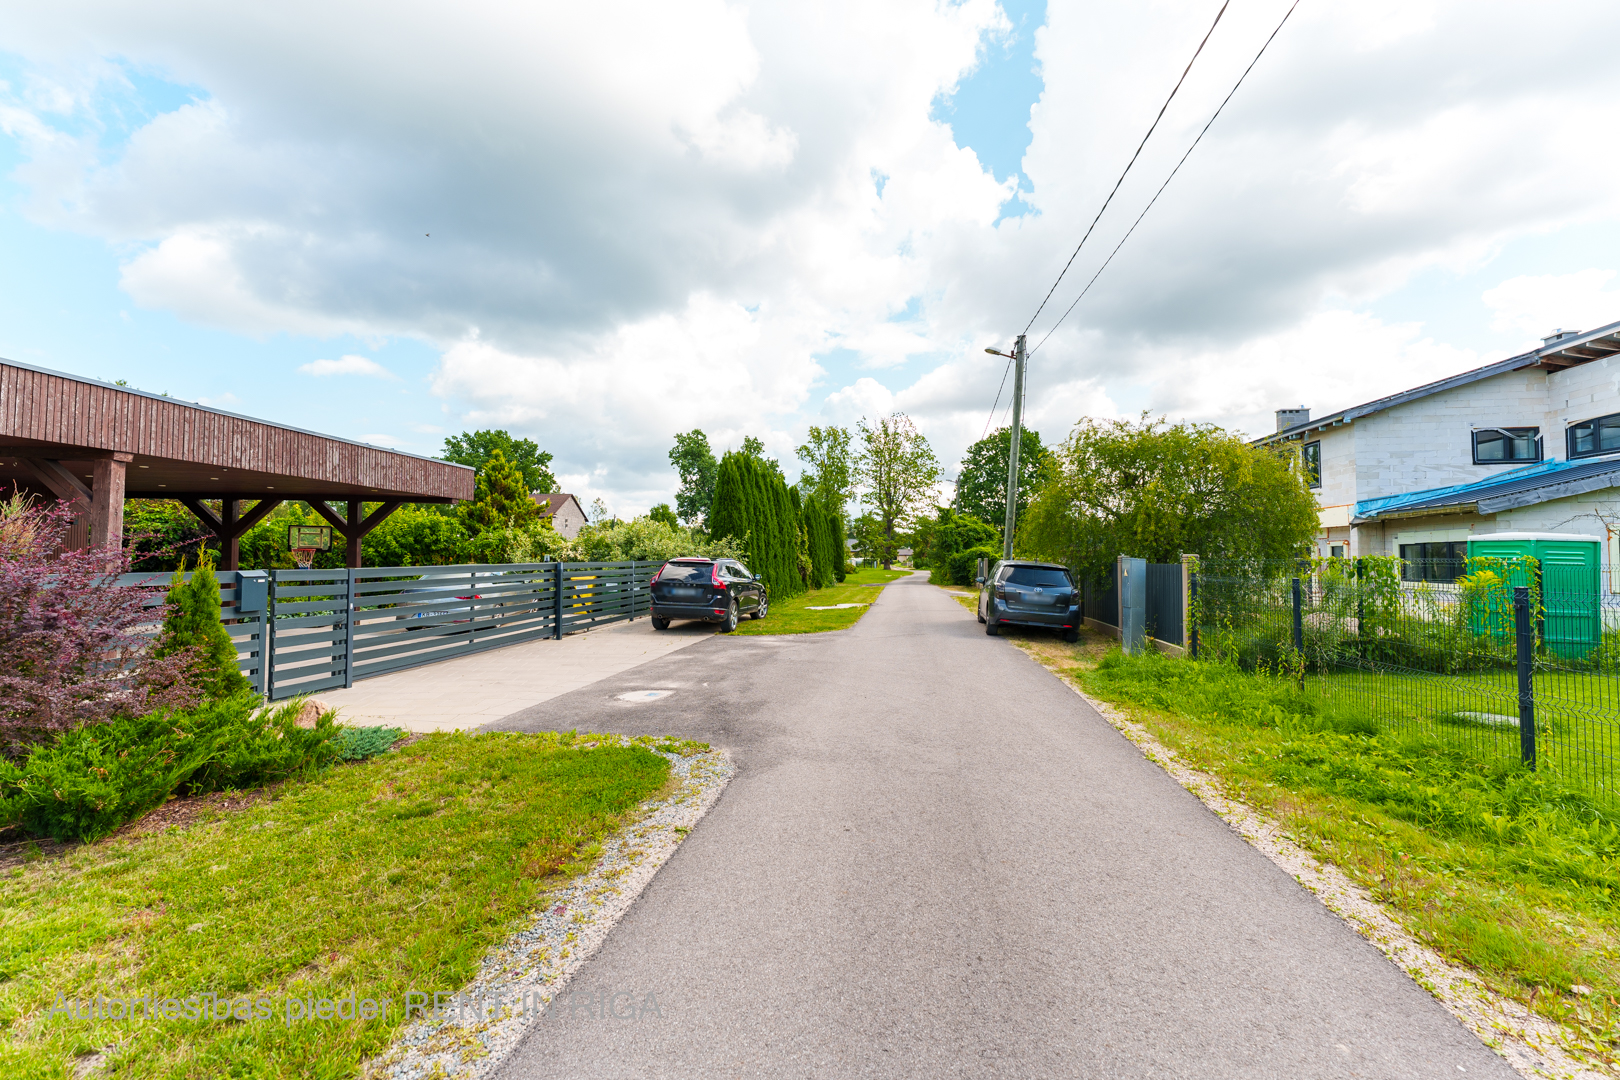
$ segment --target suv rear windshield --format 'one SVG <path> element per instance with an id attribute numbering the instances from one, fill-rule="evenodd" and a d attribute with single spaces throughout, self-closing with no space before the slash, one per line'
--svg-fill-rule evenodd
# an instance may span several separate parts
<path id="1" fill-rule="evenodd" d="M 1053 587 L 1068 588 L 1071 584 L 1067 571 L 1061 569 L 1018 566 L 1012 568 L 1002 581 L 1007 583 L 1024 587 Z"/>
<path id="2" fill-rule="evenodd" d="M 712 563 L 707 562 L 699 563 L 678 563 L 672 562 L 665 565 L 657 580 L 673 582 L 682 581 L 708 581 L 711 576 Z"/>

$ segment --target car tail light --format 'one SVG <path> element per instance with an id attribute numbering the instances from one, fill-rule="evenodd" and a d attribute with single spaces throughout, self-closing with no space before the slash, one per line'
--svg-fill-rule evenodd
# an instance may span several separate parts
<path id="1" fill-rule="evenodd" d="M 649 582 L 649 589 L 657 582 L 662 573 L 663 569 L 667 567 L 667 562 L 661 565 L 659 569 L 652 577 Z"/>
<path id="2" fill-rule="evenodd" d="M 713 588 L 717 591 L 724 591 L 726 586 L 720 577 L 718 571 L 718 565 L 713 565 L 711 572 L 712 576 L 711 579 Z"/>

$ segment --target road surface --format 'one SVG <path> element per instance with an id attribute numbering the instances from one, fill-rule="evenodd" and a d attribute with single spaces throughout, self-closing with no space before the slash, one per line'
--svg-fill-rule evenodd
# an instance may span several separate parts
<path id="1" fill-rule="evenodd" d="M 718 636 L 512 716 L 497 728 L 676 734 L 729 748 L 738 776 L 572 983 L 573 997 L 542 1018 L 496 1075 L 503 1079 L 649 1077 L 966 1077 L 1411 1078 L 1517 1076 L 1434 1000 L 1151 762 L 1076 695 L 1006 640 L 987 638 L 970 614 L 919 576 L 891 585 L 857 626 L 844 632 L 774 638 Z M 637 705 L 616 695 L 649 688 L 675 692 Z"/>

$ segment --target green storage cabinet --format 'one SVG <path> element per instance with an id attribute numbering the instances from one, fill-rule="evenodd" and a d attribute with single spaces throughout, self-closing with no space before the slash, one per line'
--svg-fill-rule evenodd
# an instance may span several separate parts
<path id="1" fill-rule="evenodd" d="M 1573 658 L 1583 657 L 1601 645 L 1600 573 L 1602 538 L 1589 535 L 1533 532 L 1504 532 L 1468 539 L 1468 557 L 1518 558 L 1522 562 L 1510 569 L 1508 586 L 1530 585 L 1540 595 L 1542 606 L 1541 644 L 1556 654 Z M 1472 621 L 1489 623 L 1493 633 L 1497 632 L 1500 616 L 1493 602 L 1489 615 Z M 1506 630 L 1511 634 L 1511 609 L 1509 605 Z"/>

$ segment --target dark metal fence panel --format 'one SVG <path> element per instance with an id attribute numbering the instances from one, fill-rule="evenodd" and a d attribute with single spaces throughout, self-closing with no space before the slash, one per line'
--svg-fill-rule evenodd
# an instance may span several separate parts
<path id="1" fill-rule="evenodd" d="M 1620 758 L 1620 614 L 1604 580 L 1564 580 L 1532 559 L 1469 559 L 1466 573 L 1449 582 L 1438 582 L 1351 559 L 1248 565 L 1201 561 L 1195 617 L 1202 659 L 1298 680 L 1319 699 L 1324 714 L 1366 717 L 1385 727 L 1424 734 L 1449 747 L 1488 758 L 1533 762 L 1608 803 L 1620 800 L 1616 763 Z M 1520 655 L 1519 623 L 1529 619 L 1528 654 Z M 1528 611 L 1516 618 L 1514 593 L 1524 588 Z"/>
<path id="2" fill-rule="evenodd" d="M 369 568 L 355 569 L 353 589 L 352 681 L 534 639 L 555 636 L 556 563 L 474 565 L 470 566 Z"/>
<path id="3" fill-rule="evenodd" d="M 263 645 L 267 628 L 265 611 L 241 612 L 237 611 L 238 579 L 234 572 L 220 571 L 217 575 L 219 581 L 222 607 L 221 616 L 236 648 L 238 668 L 258 693 L 264 693 Z M 174 577 L 171 571 L 124 574 L 112 581 L 114 586 L 140 588 L 146 593 L 142 606 L 152 609 L 153 622 L 144 629 L 144 636 L 155 637 L 161 628 L 163 614 L 161 610 Z M 192 575 L 188 572 L 181 577 L 188 582 Z"/>
<path id="4" fill-rule="evenodd" d="M 626 562 L 622 563 L 562 563 L 561 578 L 563 591 L 561 632 L 565 633 L 648 614 L 650 610 L 650 578 L 660 564 L 648 562 Z"/>
<path id="5" fill-rule="evenodd" d="M 272 701 L 352 684 L 348 674 L 349 638 L 350 570 L 279 570 L 271 572 L 270 657 L 266 696 Z"/>
<path id="6" fill-rule="evenodd" d="M 1170 564 L 1148 564 L 1146 592 L 1146 631 L 1148 636 L 1171 645 L 1183 646 L 1183 568 L 1179 562 Z"/>
<path id="7" fill-rule="evenodd" d="M 1109 626 L 1118 627 L 1119 621 L 1118 566 L 1116 562 L 1110 566 L 1108 582 L 1105 586 L 1100 586 L 1089 580 L 1085 582 L 1083 593 L 1083 617 Z"/>

